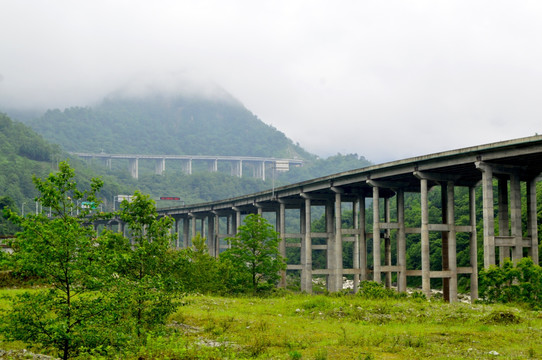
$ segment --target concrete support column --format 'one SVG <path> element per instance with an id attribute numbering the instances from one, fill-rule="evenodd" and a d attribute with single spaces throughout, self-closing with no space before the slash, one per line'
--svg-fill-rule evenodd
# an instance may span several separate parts
<path id="1" fill-rule="evenodd" d="M 380 229 L 380 218 L 379 195 L 379 188 L 375 186 L 373 189 L 373 281 L 380 283 L 381 281 L 381 264 Z"/>
<path id="2" fill-rule="evenodd" d="M 483 239 L 484 247 L 484 267 L 488 269 L 491 265 L 495 265 L 495 245 L 494 222 L 493 172 L 490 166 L 484 166 L 481 168 L 482 172 L 482 181 L 483 203 L 483 229 L 484 241 Z"/>
<path id="3" fill-rule="evenodd" d="M 220 254 L 220 216 L 217 214 L 216 213 L 214 217 L 215 237 L 215 257 L 218 257 Z"/>
<path id="4" fill-rule="evenodd" d="M 208 219 L 208 217 L 204 217 L 200 219 L 200 234 L 202 237 L 207 239 L 207 228 L 205 225 L 205 224 Z"/>
<path id="5" fill-rule="evenodd" d="M 254 177 L 262 179 L 264 182 L 266 178 L 265 169 L 265 161 L 260 161 L 262 162 L 254 163 L 254 167 L 255 171 Z"/>
<path id="6" fill-rule="evenodd" d="M 192 216 L 191 219 L 191 235 L 189 241 L 189 246 L 193 245 L 192 244 L 192 238 L 194 238 L 197 234 L 197 218 L 194 216 Z"/>
<path id="7" fill-rule="evenodd" d="M 182 169 L 185 174 L 190 175 L 192 174 L 192 159 L 182 160 Z"/>
<path id="8" fill-rule="evenodd" d="M 392 266 L 391 259 L 392 259 L 391 252 L 391 233 L 390 229 L 385 229 L 384 242 L 385 255 L 384 258 L 386 266 Z M 391 223 L 390 199 L 389 197 L 384 200 L 384 205 L 385 223 Z M 392 274 L 391 270 L 385 273 L 385 288 L 391 288 Z"/>
<path id="9" fill-rule="evenodd" d="M 474 302 L 478 297 L 478 285 L 477 244 L 476 219 L 476 205 L 475 207 L 476 199 L 476 190 L 474 186 L 469 188 L 469 203 L 470 223 L 471 229 L 469 246 L 470 250 L 470 264 L 472 271 L 470 278 L 470 289 L 471 301 Z"/>
<path id="10" fill-rule="evenodd" d="M 441 231 L 442 242 L 441 246 L 442 258 L 442 270 L 449 270 L 449 242 L 448 240 L 449 230 Z M 448 199 L 448 183 L 444 181 L 441 185 L 441 197 L 442 219 L 442 224 L 448 224 L 448 205 L 447 207 Z M 449 278 L 443 276 L 442 280 L 443 284 L 443 299 L 448 302 L 450 301 L 449 292 Z"/>
<path id="11" fill-rule="evenodd" d="M 353 269 L 360 271 L 360 234 L 356 233 L 354 237 L 353 252 Z M 353 203 L 353 223 L 354 227 L 358 232 L 360 227 L 359 222 L 359 199 Z M 355 294 L 359 287 L 360 277 L 360 273 L 355 273 L 353 277 L 353 290 Z"/>
<path id="12" fill-rule="evenodd" d="M 214 159 L 209 161 L 209 171 L 212 172 L 217 172 L 218 170 L 218 159 Z"/>
<path id="13" fill-rule="evenodd" d="M 233 176 L 242 177 L 243 163 L 243 161 L 241 160 L 235 160 L 237 161 L 233 161 L 231 165 L 231 175 Z"/>
<path id="14" fill-rule="evenodd" d="M 280 255 L 284 258 L 286 258 L 286 244 L 285 240 L 286 236 L 285 223 L 285 215 L 286 211 L 285 204 L 281 202 L 279 205 L 279 212 L 277 216 L 278 223 L 277 228 L 279 229 L 279 233 L 281 240 L 279 244 L 279 249 Z M 285 288 L 286 286 L 286 271 L 282 270 L 281 273 L 281 277 L 280 281 L 279 286 Z"/>
<path id="15" fill-rule="evenodd" d="M 181 218 L 179 217 L 175 217 L 174 220 L 175 241 L 174 247 L 177 249 L 180 248 L 180 224 Z"/>
<path id="16" fill-rule="evenodd" d="M 407 279 L 406 274 L 406 238 L 405 227 L 404 204 L 404 189 L 398 189 L 396 194 L 397 198 L 397 219 L 398 223 L 397 240 L 397 264 L 399 268 L 398 279 L 398 292 L 405 292 L 406 290 Z"/>
<path id="17" fill-rule="evenodd" d="M 189 221 L 190 223 L 190 218 L 187 216 L 183 218 L 183 248 L 188 248 L 189 244 L 190 230 Z"/>
<path id="18" fill-rule="evenodd" d="M 428 192 L 428 184 L 427 179 L 420 179 L 421 201 L 421 245 L 422 279 L 422 292 L 429 298 L 431 294 L 430 281 L 430 255 L 429 232 Z"/>
<path id="19" fill-rule="evenodd" d="M 231 214 L 228 214 L 226 217 L 226 234 L 228 234 L 228 236 L 233 233 L 232 228 L 232 222 L 231 218 L 232 218 Z"/>
<path id="20" fill-rule="evenodd" d="M 327 201 L 325 205 L 325 214 L 327 239 L 326 240 L 327 247 L 326 256 L 326 268 L 331 271 L 326 277 L 326 284 L 328 291 L 332 291 L 336 287 L 334 274 L 333 272 L 336 247 L 335 246 L 335 217 L 334 213 L 335 209 L 334 202 L 332 201 Z"/>
<path id="21" fill-rule="evenodd" d="M 529 249 L 529 255 L 532 259 L 535 264 L 539 264 L 538 241 L 537 213 L 536 183 L 535 178 L 531 180 L 527 181 L 526 187 L 527 191 L 526 195 L 527 197 L 527 229 L 528 235 L 531 240 L 531 245 Z"/>
<path id="22" fill-rule="evenodd" d="M 309 198 L 305 198 L 304 205 L 301 212 L 301 232 L 303 236 L 301 243 L 301 263 L 302 267 L 301 274 L 301 291 L 312 293 L 312 249 L 311 226 L 311 201 Z"/>
<path id="23" fill-rule="evenodd" d="M 343 285 L 342 278 L 343 258 L 342 257 L 342 239 L 341 198 L 341 194 L 337 192 L 335 195 L 334 208 L 334 237 L 331 245 L 333 248 L 333 255 L 328 258 L 332 261 L 328 262 L 328 267 L 331 271 L 331 278 L 329 290 L 335 292 L 341 290 Z"/>
<path id="24" fill-rule="evenodd" d="M 457 263 L 456 240 L 454 194 L 454 181 L 448 181 L 447 184 L 447 223 L 449 227 L 448 238 L 448 244 L 447 248 L 448 252 L 448 269 L 451 273 L 448 286 L 449 302 L 458 302 L 457 291 Z"/>
<path id="25" fill-rule="evenodd" d="M 241 211 L 238 209 L 236 209 L 235 212 L 234 232 L 236 235 L 239 231 L 239 227 L 242 225 L 241 220 Z"/>
<path id="26" fill-rule="evenodd" d="M 137 179 L 138 179 L 138 158 L 133 158 L 129 160 L 129 170 L 132 177 L 132 178 Z"/>
<path id="27" fill-rule="evenodd" d="M 515 265 L 523 256 L 522 220 L 521 199 L 521 188 L 520 179 L 517 174 L 510 175 L 510 190 L 511 234 L 515 239 L 515 246 L 512 251 L 512 259 Z"/>
<path id="28" fill-rule="evenodd" d="M 207 240 L 209 255 L 215 257 L 217 256 L 216 247 L 216 239 L 215 226 L 216 222 L 215 221 L 216 215 L 214 214 L 209 214 L 207 223 Z"/>
<path id="29" fill-rule="evenodd" d="M 228 237 L 235 235 L 237 231 L 236 212 L 232 213 L 227 216 L 227 231 Z M 231 248 L 231 244 L 228 242 L 226 245 L 228 249 Z"/>
<path id="30" fill-rule="evenodd" d="M 366 225 L 366 207 L 365 196 L 361 195 L 358 200 L 359 206 L 359 227 L 358 225 L 359 233 L 359 259 L 360 277 L 360 281 L 368 280 L 367 263 L 367 248 Z"/>
<path id="31" fill-rule="evenodd" d="M 499 232 L 499 236 L 509 236 L 509 225 L 508 202 L 508 180 L 503 177 L 498 177 L 498 216 Z M 510 247 L 499 247 L 499 263 L 502 267 L 506 258 L 511 258 L 510 253 Z"/>
<path id="32" fill-rule="evenodd" d="M 163 159 L 157 159 L 155 162 L 155 174 L 159 175 L 163 175 L 163 174 L 165 170 L 165 158 L 161 158 Z"/>

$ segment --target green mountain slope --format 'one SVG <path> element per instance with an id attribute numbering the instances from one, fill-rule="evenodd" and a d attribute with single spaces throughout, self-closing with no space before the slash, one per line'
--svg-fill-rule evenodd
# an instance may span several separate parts
<path id="1" fill-rule="evenodd" d="M 94 107 L 75 107 L 61 110 L 49 110 L 41 117 L 28 124 L 47 139 L 60 145 L 68 151 L 143 154 L 239 155 L 249 156 L 284 157 L 291 158 L 295 157 L 308 158 L 313 157 L 286 137 L 283 133 L 264 123 L 240 104 L 232 100 L 212 100 L 203 98 L 180 96 L 154 95 L 140 98 L 110 97 Z"/>
<path id="2" fill-rule="evenodd" d="M 51 170 L 56 157 L 60 152 L 60 148 L 47 142 L 32 130 L 23 124 L 18 122 L 12 121 L 7 115 L 0 113 L 0 196 L 7 196 L 19 204 L 26 198 L 34 196 L 34 188 L 32 182 L 32 174 L 44 174 Z"/>

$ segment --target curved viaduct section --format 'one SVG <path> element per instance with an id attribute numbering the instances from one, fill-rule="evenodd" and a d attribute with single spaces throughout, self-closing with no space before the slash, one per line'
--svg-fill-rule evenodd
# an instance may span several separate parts
<path id="1" fill-rule="evenodd" d="M 258 213 L 274 220 L 282 241 L 279 249 L 285 257 L 287 248 L 294 248 L 299 253 L 299 262 L 289 261 L 288 270 L 298 270 L 301 275 L 301 290 L 311 293 L 314 276 L 326 276 L 328 291 L 342 290 L 343 275 L 353 275 L 355 289 L 361 280 L 369 279 L 391 285 L 392 274 L 396 273 L 398 290 L 406 291 L 407 277 L 421 277 L 423 292 L 430 297 L 430 278 L 442 279 L 445 298 L 451 302 L 458 301 L 457 290 L 458 275 L 470 276 L 472 300 L 477 298 L 478 290 L 475 191 L 481 187 L 483 212 L 483 267 L 501 263 L 507 256 L 516 261 L 529 255 L 537 264 L 539 260 L 536 203 L 536 184 L 542 171 L 542 135 L 524 138 L 427 155 L 383 164 L 341 173 L 258 193 L 225 200 L 173 208 L 160 209 L 159 214 L 173 216 L 178 234 L 178 247 L 190 246 L 190 240 L 198 231 L 206 236 L 211 255 L 217 256 L 227 245 L 223 239 L 236 233 L 244 214 Z M 406 234 L 417 234 L 421 245 L 421 269 L 409 269 L 406 260 Z M 406 193 L 415 193 L 420 202 L 419 215 L 421 223 L 414 227 L 406 227 L 406 217 L 405 200 Z M 440 188 L 442 203 L 440 222 L 429 223 L 428 191 L 435 187 Z M 469 213 L 459 221 L 455 214 L 454 189 L 464 186 L 469 195 Z M 470 263 L 462 268 L 457 266 L 457 236 L 460 232 L 468 235 L 469 243 Z M 434 232 L 442 246 L 442 269 L 433 269 L 430 262 L 430 234 Z M 322 233 L 311 232 L 311 215 L 319 206 L 325 215 L 326 230 Z M 353 243 L 352 268 L 343 267 L 343 246 L 348 242 Z M 327 265 L 323 268 L 314 268 L 312 258 L 315 251 L 326 251 Z M 342 228 L 341 215 L 348 205 L 352 212 L 354 228 Z M 526 205 L 527 228 L 522 227 L 522 202 Z M 521 196 L 521 184 L 526 186 L 526 199 Z M 368 213 L 373 213 L 372 220 L 368 220 Z M 395 207 L 392 218 L 391 203 Z"/>

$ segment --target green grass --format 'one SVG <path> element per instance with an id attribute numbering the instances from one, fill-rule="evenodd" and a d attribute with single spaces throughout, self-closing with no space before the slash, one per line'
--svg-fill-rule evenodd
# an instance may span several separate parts
<path id="1" fill-rule="evenodd" d="M 162 335 L 149 338 L 146 347 L 133 350 L 118 358 L 167 359 L 241 359 L 248 358 L 271 359 L 451 359 L 542 359 L 542 313 L 511 306 L 470 304 L 450 304 L 409 299 L 393 300 L 366 300 L 353 296 L 342 296 L 338 297 L 319 295 L 314 296 L 286 293 L 280 297 L 263 298 L 247 297 L 232 298 L 190 295 L 181 299 L 177 312 L 171 316 L 167 332 Z M 18 347 L 22 344 L 8 344 L 0 342 L 0 348 Z M 4 290 L 4 295 L 14 290 Z M 0 303 L 5 308 L 5 303 Z"/>

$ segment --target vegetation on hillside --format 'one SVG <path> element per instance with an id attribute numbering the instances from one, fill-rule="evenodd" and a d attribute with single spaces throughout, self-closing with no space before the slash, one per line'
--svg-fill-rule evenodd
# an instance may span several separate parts
<path id="1" fill-rule="evenodd" d="M 41 117 L 29 124 L 47 139 L 64 147 L 67 151 L 80 152 L 93 152 L 146 154 L 236 155 L 293 158 L 297 157 L 308 158 L 312 156 L 290 140 L 281 132 L 264 123 L 239 103 L 231 100 L 214 100 L 183 96 L 170 96 L 157 94 L 139 98 L 123 97 L 108 98 L 94 107 L 73 107 L 61 111 L 57 109 L 48 111 Z"/>

